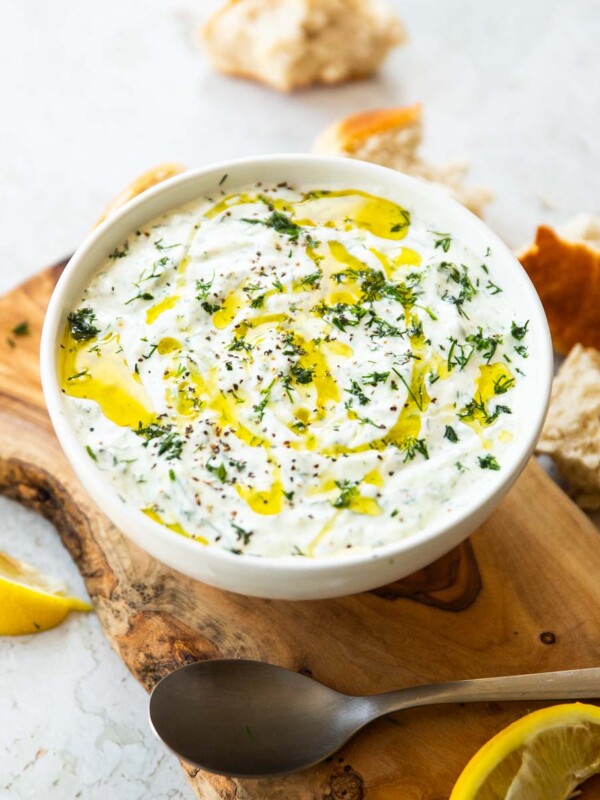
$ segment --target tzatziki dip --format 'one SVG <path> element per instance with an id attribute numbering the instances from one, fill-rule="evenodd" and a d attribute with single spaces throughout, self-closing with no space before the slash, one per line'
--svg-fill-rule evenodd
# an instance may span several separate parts
<path id="1" fill-rule="evenodd" d="M 255 185 L 227 191 L 225 182 L 218 192 L 166 213 L 128 236 L 107 258 L 68 315 L 60 352 L 60 385 L 82 446 L 122 499 L 181 536 L 240 555 L 313 558 L 368 551 L 410 535 L 458 510 L 496 476 L 522 425 L 527 366 L 528 319 L 515 318 L 501 278 L 490 266 L 491 251 L 472 252 L 449 230 L 388 199 L 354 189 Z"/>

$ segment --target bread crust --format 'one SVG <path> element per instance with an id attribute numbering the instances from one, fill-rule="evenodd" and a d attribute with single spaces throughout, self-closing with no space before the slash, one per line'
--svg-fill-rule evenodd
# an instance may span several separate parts
<path id="1" fill-rule="evenodd" d="M 519 255 L 519 259 L 534 284 L 546 312 L 552 336 L 554 350 L 565 355 L 576 343 L 600 349 L 600 250 L 583 241 L 571 241 L 563 238 L 550 226 L 542 225 L 538 227 L 534 243 Z"/>
<path id="2" fill-rule="evenodd" d="M 537 448 L 537 452 L 552 457 L 560 474 L 566 482 L 570 493 L 583 509 L 600 509 L 600 352 L 593 348 L 585 348 L 577 344 L 571 351 L 561 367 L 554 382 L 549 412 Z"/>
<path id="3" fill-rule="evenodd" d="M 126 203 L 138 195 L 155 185 L 184 171 L 186 167 L 178 163 L 172 162 L 165 162 L 147 171 L 139 176 L 131 182 L 117 195 L 112 199 L 96 222 L 95 227 L 99 225 L 109 216 Z"/>
<path id="4" fill-rule="evenodd" d="M 420 132 L 422 112 L 421 103 L 398 108 L 372 109 L 357 113 L 337 121 L 324 130 L 315 143 L 315 152 L 333 147 L 350 153 L 366 139 L 372 136 L 393 130 L 408 129 L 416 129 Z"/>

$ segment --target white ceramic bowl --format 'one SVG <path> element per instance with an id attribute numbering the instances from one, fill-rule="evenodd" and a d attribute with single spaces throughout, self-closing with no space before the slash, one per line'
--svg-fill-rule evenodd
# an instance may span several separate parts
<path id="1" fill-rule="evenodd" d="M 287 599 L 319 599 L 364 591 L 395 581 L 437 559 L 472 533 L 490 514 L 515 481 L 531 455 L 547 410 L 552 376 L 552 347 L 544 311 L 530 280 L 508 249 L 481 221 L 434 186 L 407 177 L 397 172 L 355 160 L 301 155 L 282 155 L 242 159 L 193 171 L 171 179 L 136 198 L 99 227 L 77 250 L 56 286 L 46 315 L 41 344 L 42 382 L 49 413 L 62 446 L 77 475 L 96 503 L 115 525 L 148 553 L 184 574 L 223 589 L 261 597 Z M 503 289 L 511 298 L 514 319 L 529 319 L 528 400 L 520 436 L 503 457 L 503 467 L 481 487 L 477 487 L 469 501 L 443 521 L 425 526 L 421 531 L 366 554 L 329 557 L 321 559 L 239 557 L 216 546 L 205 547 L 173 533 L 121 499 L 89 458 L 77 437 L 62 401 L 57 368 L 58 346 L 69 310 L 75 305 L 101 262 L 134 230 L 164 212 L 216 190 L 224 173 L 228 174 L 228 188 L 262 181 L 273 185 L 283 180 L 301 186 L 306 184 L 358 188 L 392 199 L 409 208 L 421 209 L 436 222 L 436 230 L 448 230 L 476 251 L 483 252 L 491 245 L 493 257 L 487 262 L 503 276 Z"/>

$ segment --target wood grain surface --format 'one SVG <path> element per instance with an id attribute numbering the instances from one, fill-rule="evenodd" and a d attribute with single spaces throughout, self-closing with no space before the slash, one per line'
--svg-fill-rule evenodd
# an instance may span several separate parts
<path id="1" fill-rule="evenodd" d="M 600 661 L 600 537 L 586 517 L 533 461 L 495 514 L 472 539 L 427 569 L 382 589 L 337 600 L 292 603 L 256 599 L 225 593 L 193 581 L 159 564 L 127 540 L 97 509 L 73 475 L 53 434 L 41 394 L 38 358 L 39 338 L 46 304 L 63 265 L 56 264 L 0 299 L 0 492 L 38 511 L 52 522 L 82 574 L 108 639 L 136 678 L 149 690 L 161 677 L 182 664 L 213 657 L 243 657 L 261 659 L 304 672 L 345 693 L 373 693 L 424 682 L 598 665 Z M 209 800 L 444 800 L 469 756 L 492 735 L 536 704 L 489 703 L 413 710 L 381 719 L 357 736 L 339 754 L 311 771 L 272 781 L 232 780 L 205 774 L 183 765 L 197 797 Z M 27 319 L 31 335 L 11 338 L 11 327 Z M 600 797 L 598 783 L 585 789 L 584 798 Z"/>

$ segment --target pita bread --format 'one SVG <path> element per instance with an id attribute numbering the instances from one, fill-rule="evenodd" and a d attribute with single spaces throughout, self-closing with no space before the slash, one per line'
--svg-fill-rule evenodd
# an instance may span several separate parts
<path id="1" fill-rule="evenodd" d="M 576 345 L 562 365 L 554 382 L 549 412 L 537 448 L 537 452 L 551 456 L 575 500 L 584 509 L 600 509 L 600 354 L 597 350 Z"/>
<path id="2" fill-rule="evenodd" d="M 538 227 L 535 242 L 519 255 L 519 259 L 529 275 L 540 297 L 547 315 L 555 350 L 565 355 L 577 342 L 600 350 L 600 246 L 598 238 L 599 224 L 593 217 L 582 217 L 557 231 L 544 225 Z"/>

